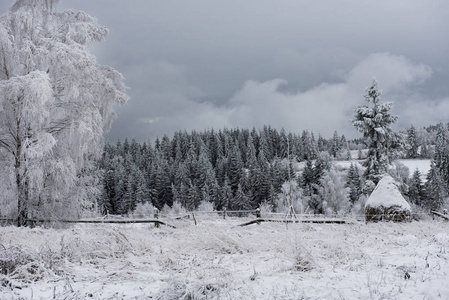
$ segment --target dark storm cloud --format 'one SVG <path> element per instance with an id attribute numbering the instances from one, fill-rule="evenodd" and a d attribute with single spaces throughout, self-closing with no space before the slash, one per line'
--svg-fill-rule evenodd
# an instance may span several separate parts
<path id="1" fill-rule="evenodd" d="M 308 129 L 327 135 L 335 130 L 354 136 L 349 120 L 355 106 L 364 104 L 362 95 L 374 76 L 379 80 L 384 99 L 395 101 L 395 113 L 401 116 L 399 125 L 408 126 L 411 122 L 418 126 L 431 124 L 449 118 L 445 109 L 448 103 L 449 49 L 449 2 L 444 0 L 381 0 L 269 1 L 265 0 L 225 1 L 198 0 L 194 1 L 110 0 L 61 0 L 60 9 L 71 8 L 88 12 L 111 31 L 108 40 L 92 48 L 100 63 L 111 65 L 125 75 L 131 98 L 129 104 L 117 110 L 118 116 L 108 137 L 112 140 L 134 137 L 141 140 L 172 133 L 176 130 L 233 127 L 257 127 L 267 124 L 297 132 Z"/>

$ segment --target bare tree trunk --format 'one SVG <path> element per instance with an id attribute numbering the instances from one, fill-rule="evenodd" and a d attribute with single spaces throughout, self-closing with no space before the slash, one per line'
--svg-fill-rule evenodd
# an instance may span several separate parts
<path id="1" fill-rule="evenodd" d="M 19 169 L 16 165 L 16 181 L 18 193 L 18 222 L 17 224 L 19 227 L 28 225 L 28 205 L 29 201 L 28 186 L 28 182 L 20 173 L 20 167 Z"/>
<path id="2" fill-rule="evenodd" d="M 26 171 L 21 175 L 21 164 L 22 148 L 21 139 L 18 133 L 19 129 L 20 121 L 18 121 L 17 135 L 16 139 L 17 143 L 17 147 L 15 153 L 15 169 L 16 181 L 18 200 L 18 220 L 17 225 L 20 227 L 28 225 L 28 215 L 29 193 L 29 188 L 28 181 L 26 178 Z"/>

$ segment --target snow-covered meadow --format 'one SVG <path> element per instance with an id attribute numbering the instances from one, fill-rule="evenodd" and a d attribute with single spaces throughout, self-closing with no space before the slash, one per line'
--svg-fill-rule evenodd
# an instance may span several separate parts
<path id="1" fill-rule="evenodd" d="M 82 224 L 60 229 L 0 227 L 0 299 L 6 299 L 449 299 L 449 223 L 439 220 L 416 221 L 409 223 L 296 224 L 272 223 L 242 227 L 237 226 L 248 218 L 222 219 L 197 217 L 197 226 L 191 220 L 171 221 L 177 228 L 162 227 L 158 228 L 148 224 L 117 225 L 105 224 Z"/>

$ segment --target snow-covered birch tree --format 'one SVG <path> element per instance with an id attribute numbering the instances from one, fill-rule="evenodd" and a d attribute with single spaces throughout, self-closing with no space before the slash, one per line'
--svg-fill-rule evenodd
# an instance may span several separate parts
<path id="1" fill-rule="evenodd" d="M 103 40 L 108 35 L 108 29 L 97 24 L 95 19 L 83 12 L 65 11 L 59 13 L 56 9 L 59 0 L 17 0 L 8 12 L 0 17 L 0 162 L 5 170 L 10 170 L 13 174 L 1 173 L 1 181 L 12 180 L 16 188 L 16 194 L 11 201 L 16 201 L 18 210 L 18 226 L 24 226 L 32 216 L 42 216 L 45 212 L 71 214 L 79 213 L 84 200 L 89 196 L 89 187 L 84 176 L 89 170 L 92 159 L 99 156 L 102 150 L 103 134 L 109 127 L 114 116 L 113 105 L 125 103 L 128 99 L 122 75 L 110 67 L 97 65 L 96 58 L 87 50 L 90 44 Z"/>
<path id="2" fill-rule="evenodd" d="M 381 103 L 380 100 L 381 93 L 378 88 L 377 80 L 373 80 L 372 84 L 366 91 L 364 97 L 366 101 L 372 104 L 372 106 L 359 106 L 355 111 L 355 115 L 352 121 L 354 127 L 363 134 L 368 143 L 368 156 L 364 163 L 366 170 L 364 175 L 366 180 L 370 180 L 377 184 L 381 177 L 387 172 L 387 168 L 390 162 L 390 158 L 398 145 L 400 140 L 396 133 L 392 130 L 391 125 L 397 121 L 398 117 L 390 113 L 393 104 L 391 102 Z"/>

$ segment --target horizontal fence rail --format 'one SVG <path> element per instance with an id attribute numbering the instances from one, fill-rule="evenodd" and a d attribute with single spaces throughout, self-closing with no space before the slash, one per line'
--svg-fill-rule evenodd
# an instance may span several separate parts
<path id="1" fill-rule="evenodd" d="M 339 224 L 352 223 L 356 221 L 362 222 L 366 220 L 364 215 L 353 216 L 350 218 L 339 218 L 336 216 L 331 217 L 323 215 L 307 214 L 293 214 L 266 212 L 261 212 L 259 208 L 255 210 L 217 211 L 203 211 L 187 212 L 183 214 L 171 215 L 160 214 L 158 210 L 155 210 L 152 219 L 150 216 L 141 218 L 131 218 L 119 215 L 106 215 L 100 218 L 90 219 L 56 219 L 32 218 L 27 221 L 33 226 L 40 224 L 51 223 L 84 224 L 152 224 L 156 227 L 163 226 L 167 226 L 172 228 L 176 227 L 160 219 L 161 218 L 171 221 L 176 221 L 192 219 L 196 226 L 197 222 L 196 216 L 205 215 L 217 215 L 224 219 L 227 217 L 236 218 L 252 216 L 254 219 L 241 224 L 238 226 L 244 226 L 252 224 L 259 224 L 263 222 L 303 223 L 318 223 Z M 449 222 L 449 216 L 446 211 L 441 212 L 431 211 L 431 215 L 439 217 Z M 9 218 L 0 218 L 0 222 L 4 222 L 8 224 L 14 224 L 18 220 Z M 423 215 L 429 216 L 429 213 L 415 213 L 410 215 L 415 218 Z M 379 222 L 386 221 L 382 217 Z"/>

